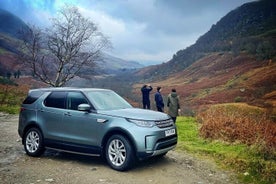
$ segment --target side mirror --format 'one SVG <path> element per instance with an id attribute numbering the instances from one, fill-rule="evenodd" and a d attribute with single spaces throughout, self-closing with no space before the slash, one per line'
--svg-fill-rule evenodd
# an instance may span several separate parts
<path id="1" fill-rule="evenodd" d="M 78 106 L 78 110 L 81 111 L 88 111 L 86 112 L 90 111 L 91 108 L 89 104 L 81 104 L 79 105 Z"/>

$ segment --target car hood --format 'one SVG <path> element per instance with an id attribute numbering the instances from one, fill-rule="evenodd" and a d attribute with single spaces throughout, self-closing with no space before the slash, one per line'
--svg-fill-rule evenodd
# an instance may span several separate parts
<path id="1" fill-rule="evenodd" d="M 120 117 L 127 118 L 135 119 L 152 120 L 162 120 L 169 119 L 170 117 L 170 116 L 164 113 L 151 110 L 147 110 L 138 108 L 125 108 L 127 109 L 109 110 L 99 110 L 98 113 L 107 115 Z"/>

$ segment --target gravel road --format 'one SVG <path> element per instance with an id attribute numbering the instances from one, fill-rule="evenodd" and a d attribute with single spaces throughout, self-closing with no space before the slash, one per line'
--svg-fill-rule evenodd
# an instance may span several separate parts
<path id="1" fill-rule="evenodd" d="M 165 157 L 147 160 L 137 164 L 132 170 L 125 172 L 119 172 L 111 169 L 101 158 L 76 155 L 66 153 L 51 151 L 47 150 L 44 155 L 38 158 L 34 158 L 30 157 L 25 154 L 21 140 L 17 133 L 18 115 L 11 115 L 0 113 L 0 183 L 6 184 L 50 184 L 110 184 L 151 184 L 238 184 L 234 174 L 230 172 L 224 171 L 216 166 L 213 162 L 196 158 L 191 155 L 184 152 L 170 151 Z"/>

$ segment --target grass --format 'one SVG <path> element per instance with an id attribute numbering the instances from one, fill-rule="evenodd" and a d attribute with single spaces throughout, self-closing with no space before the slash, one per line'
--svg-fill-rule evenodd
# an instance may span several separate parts
<path id="1" fill-rule="evenodd" d="M 20 106 L 19 105 L 11 106 L 4 105 L 0 105 L 0 112 L 3 112 L 11 114 L 18 114 L 20 109 Z"/>
<path id="2" fill-rule="evenodd" d="M 239 178 L 242 182 L 247 183 L 275 184 L 276 180 L 275 178 L 276 174 L 276 166 L 275 157 L 269 158 L 265 158 L 260 153 L 258 149 L 258 145 L 252 146 L 248 146 L 244 144 L 240 143 L 230 143 L 223 141 L 203 139 L 203 138 L 199 136 L 199 131 L 201 124 L 197 123 L 195 118 L 191 117 L 177 117 L 178 137 L 178 143 L 177 150 L 184 150 L 196 155 L 202 157 L 215 160 L 220 166 L 237 172 Z"/>
<path id="3" fill-rule="evenodd" d="M 230 153 L 237 155 L 240 154 L 239 149 L 242 153 L 246 147 L 245 145 L 236 145 L 234 146 L 229 144 L 229 143 L 217 141 L 211 141 L 201 138 L 198 133 L 199 131 L 199 124 L 197 124 L 195 118 L 191 117 L 178 117 L 177 121 L 178 131 L 178 140 L 179 138 L 178 148 L 181 150 L 187 150 L 191 152 L 192 153 L 201 153 L 214 154 L 215 157 L 217 154 L 222 155 L 226 155 Z"/>
<path id="4" fill-rule="evenodd" d="M 15 114 L 19 113 L 20 106 L 22 102 L 25 98 L 28 93 L 29 88 L 26 86 L 18 86 L 12 85 L 0 84 L 0 110 L 1 112 L 5 112 L 11 114 Z M 0 81 L 1 83 L 1 79 Z"/>

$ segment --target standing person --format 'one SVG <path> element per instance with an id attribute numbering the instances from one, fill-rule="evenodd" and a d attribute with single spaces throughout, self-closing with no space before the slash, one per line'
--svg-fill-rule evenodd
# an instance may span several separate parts
<path id="1" fill-rule="evenodd" d="M 180 110 L 180 106 L 179 102 L 180 100 L 178 95 L 177 94 L 175 89 L 172 89 L 171 93 L 168 96 L 167 105 L 168 109 L 168 113 L 172 118 L 175 124 L 177 116 L 179 115 L 178 113 Z"/>
<path id="2" fill-rule="evenodd" d="M 161 87 L 157 87 L 157 92 L 155 94 L 155 98 L 156 106 L 158 111 L 163 112 L 164 106 L 163 99 L 161 93 Z"/>
<path id="3" fill-rule="evenodd" d="M 146 109 L 150 109 L 150 90 L 151 92 L 153 88 L 152 88 L 150 84 L 146 85 L 144 85 L 141 89 L 142 94 L 142 98 L 143 108 Z"/>

